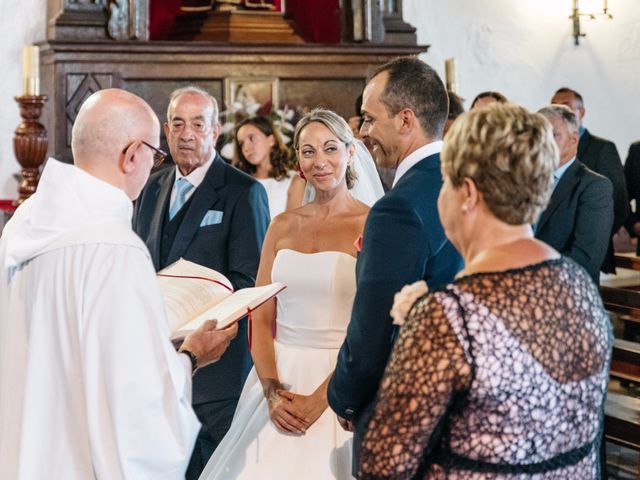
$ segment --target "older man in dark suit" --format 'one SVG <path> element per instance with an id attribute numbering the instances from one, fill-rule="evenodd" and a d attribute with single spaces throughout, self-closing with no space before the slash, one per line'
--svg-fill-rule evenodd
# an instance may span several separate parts
<path id="1" fill-rule="evenodd" d="M 340 350 L 335 371 L 328 386 L 328 400 L 331 407 L 339 416 L 344 427 L 354 429 L 354 473 L 357 469 L 360 446 L 373 405 L 374 399 L 393 345 L 394 330 L 390 313 L 394 296 L 404 285 L 424 279 L 432 289 L 452 280 L 462 266 L 461 257 L 445 236 L 437 211 L 437 200 L 442 183 L 440 164 L 441 139 L 448 109 L 448 100 L 445 87 L 435 71 L 417 58 L 400 58 L 379 68 L 370 79 L 364 91 L 362 110 L 364 119 L 361 132 L 372 146 L 377 162 L 384 166 L 397 168 L 392 188 L 372 207 L 364 229 L 362 250 L 357 259 L 356 272 L 357 290 L 351 319 L 345 340 Z"/>
<path id="2" fill-rule="evenodd" d="M 612 237 L 624 224 L 630 212 L 623 168 L 620 157 L 615 146 L 611 141 L 592 135 L 587 129 L 582 126 L 582 121 L 586 111 L 584 105 L 583 98 L 577 91 L 564 87 L 556 91 L 551 101 L 552 104 L 562 104 L 567 106 L 573 111 L 577 118 L 579 129 L 579 141 L 577 153 L 577 159 L 589 169 L 606 177 L 611 181 L 613 188 L 614 218 L 607 251 L 601 269 L 604 273 L 615 273 L 615 264 Z"/>
<path id="3" fill-rule="evenodd" d="M 535 236 L 553 247 L 562 254 L 571 258 L 588 272 L 597 285 L 599 281 L 599 272 L 608 247 L 613 219 L 613 198 L 611 181 L 585 167 L 576 157 L 578 142 L 578 123 L 575 114 L 565 105 L 552 105 L 538 111 L 550 121 L 553 127 L 554 136 L 560 152 L 559 165 L 554 174 L 554 189 L 548 207 L 541 215 L 535 227 Z"/>
<path id="4" fill-rule="evenodd" d="M 133 227 L 149 248 L 155 268 L 159 270 L 181 258 L 215 269 L 228 277 L 235 289 L 254 286 L 263 239 L 269 222 L 268 202 L 265 190 L 256 180 L 224 162 L 216 152 L 214 146 L 220 132 L 217 103 L 207 92 L 195 87 L 186 87 L 172 92 L 164 128 L 175 167 L 158 172 L 151 176 L 136 205 Z M 237 338 L 231 343 L 225 356 L 216 364 L 198 371 L 194 378 L 192 403 L 199 418 L 204 425 L 200 433 L 187 474 L 187 479 L 197 479 L 208 460 L 229 427 L 246 377 L 251 367 L 251 360 L 247 344 L 247 326 L 245 320 L 240 322 Z"/>

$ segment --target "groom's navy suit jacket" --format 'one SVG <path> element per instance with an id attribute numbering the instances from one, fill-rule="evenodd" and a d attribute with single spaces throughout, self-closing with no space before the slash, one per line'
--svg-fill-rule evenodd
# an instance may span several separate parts
<path id="1" fill-rule="evenodd" d="M 227 164 L 217 155 L 202 182 L 171 222 L 168 218 L 169 203 L 175 178 L 175 168 L 167 168 L 152 175 L 137 201 L 134 216 L 134 229 L 146 244 L 150 252 L 156 271 L 182 258 L 216 270 L 227 276 L 235 289 L 254 286 L 263 240 L 269 221 L 268 201 L 264 188 L 250 176 Z M 239 323 L 238 334 L 219 361 L 198 371 L 193 382 L 193 405 L 217 401 L 228 400 L 237 404 L 246 376 L 251 368 L 251 359 L 247 345 L 247 325 L 245 319 Z M 214 220 L 208 223 L 204 220 L 207 215 Z M 229 415 L 229 425 L 235 405 Z"/>
<path id="2" fill-rule="evenodd" d="M 439 153 L 424 158 L 406 172 L 394 187 L 372 207 L 365 225 L 362 248 L 356 263 L 356 292 L 351 320 L 348 327 L 346 338 L 340 350 L 335 371 L 329 383 L 328 400 L 333 410 L 340 416 L 354 421 L 354 472 L 357 468 L 360 445 L 373 407 L 374 399 L 393 345 L 394 329 L 390 312 L 395 294 L 405 285 L 424 279 L 432 289 L 451 281 L 462 266 L 462 258 L 445 236 L 437 210 L 437 200 L 442 183 Z"/>

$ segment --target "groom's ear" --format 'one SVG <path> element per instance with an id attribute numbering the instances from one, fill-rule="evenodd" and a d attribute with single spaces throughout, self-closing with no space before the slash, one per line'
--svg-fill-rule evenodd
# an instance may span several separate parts
<path id="1" fill-rule="evenodd" d="M 399 133 L 406 133 L 411 131 L 415 125 L 417 121 L 415 114 L 411 109 L 407 108 L 400 110 L 396 115 L 399 131 Z"/>

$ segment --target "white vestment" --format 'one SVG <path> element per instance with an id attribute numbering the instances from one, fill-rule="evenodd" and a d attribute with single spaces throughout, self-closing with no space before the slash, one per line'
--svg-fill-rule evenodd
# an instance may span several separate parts
<path id="1" fill-rule="evenodd" d="M 162 297 L 146 247 L 131 229 L 132 204 L 124 192 L 71 165 L 49 159 L 36 193 L 16 211 L 0 238 L 0 478 L 16 480 L 55 479 L 183 479 L 200 424 L 190 405 L 191 381 L 189 364 L 171 346 Z"/>

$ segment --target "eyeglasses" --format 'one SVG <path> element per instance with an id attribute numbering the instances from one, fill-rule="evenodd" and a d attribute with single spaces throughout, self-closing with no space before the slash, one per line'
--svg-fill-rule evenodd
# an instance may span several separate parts
<path id="1" fill-rule="evenodd" d="M 161 165 L 164 161 L 168 155 L 166 152 L 153 146 L 148 143 L 144 141 L 141 141 L 142 143 L 152 149 L 154 153 L 153 152 L 154 165 L 153 163 L 154 168 L 155 168 Z"/>
<path id="2" fill-rule="evenodd" d="M 153 161 L 154 159 L 153 167 L 156 168 L 162 164 L 168 155 L 165 151 L 161 150 L 146 142 L 142 140 L 140 140 L 141 143 L 152 149 L 153 153 Z M 130 146 L 133 142 L 124 148 L 123 155 Z"/>

